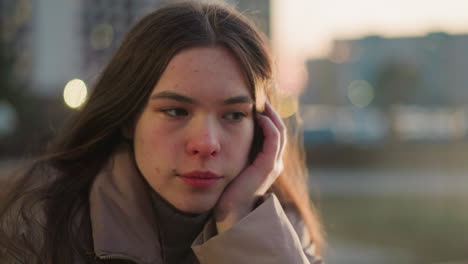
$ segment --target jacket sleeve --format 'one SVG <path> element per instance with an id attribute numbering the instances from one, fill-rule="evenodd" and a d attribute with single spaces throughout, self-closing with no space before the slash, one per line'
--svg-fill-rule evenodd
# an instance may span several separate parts
<path id="1" fill-rule="evenodd" d="M 216 228 L 213 220 L 206 226 L 204 230 L 195 240 L 192 246 L 194 252 L 201 264 L 242 264 L 246 263 L 265 264 L 322 264 L 320 257 L 314 255 L 314 245 L 311 243 L 310 238 L 300 217 L 296 211 L 290 209 L 287 214 L 283 209 L 277 197 L 273 194 L 268 194 L 264 202 L 228 230 L 221 234 L 216 234 Z"/>

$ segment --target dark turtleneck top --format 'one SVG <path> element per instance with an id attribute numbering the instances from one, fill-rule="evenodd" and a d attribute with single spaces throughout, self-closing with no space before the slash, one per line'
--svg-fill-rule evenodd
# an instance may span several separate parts
<path id="1" fill-rule="evenodd" d="M 163 198 L 156 192 L 151 189 L 151 195 L 155 214 L 156 214 L 157 223 L 162 249 L 162 257 L 165 264 L 194 263 L 198 263 L 194 254 L 191 248 L 192 243 L 203 228 L 210 215 L 210 212 L 199 214 L 195 214 L 183 212 L 176 208 Z"/>

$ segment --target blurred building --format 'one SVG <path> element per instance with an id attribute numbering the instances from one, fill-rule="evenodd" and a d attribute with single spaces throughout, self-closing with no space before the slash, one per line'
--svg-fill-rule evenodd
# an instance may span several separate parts
<path id="1" fill-rule="evenodd" d="M 83 58 L 80 51 L 81 47 L 80 20 L 81 1 L 71 0 L 42 0 L 40 1 L 31 1 L 33 13 L 33 28 L 32 37 L 33 57 L 32 82 L 31 84 L 34 90 L 45 96 L 53 96 L 60 94 L 66 82 L 81 75 L 81 63 Z"/>
<path id="2" fill-rule="evenodd" d="M 364 81 L 370 86 L 369 90 L 374 95 L 369 105 L 383 107 L 395 104 L 410 104 L 434 106 L 441 105 L 459 105 L 468 103 L 468 76 L 465 72 L 468 67 L 468 35 L 451 35 L 444 33 L 431 33 L 422 37 L 387 38 L 376 36 L 369 36 L 361 39 L 351 40 L 336 40 L 328 59 L 308 61 L 309 81 L 308 88 L 301 100 L 305 103 L 318 103 L 347 104 L 351 102 L 353 81 Z M 359 97 L 359 91 L 355 96 Z"/>
<path id="3" fill-rule="evenodd" d="M 27 0 L 12 1 L 4 0 L 0 0 L 0 151 L 2 153 L 4 145 L 2 141 L 11 142 L 12 140 L 6 137 L 13 135 L 19 126 L 19 121 L 26 111 L 19 111 L 19 107 L 28 103 L 25 94 L 32 81 L 34 49 L 32 35 L 34 23 L 33 18 L 33 8 L 31 2 Z M 28 122 L 33 123 L 34 121 Z"/>
<path id="4" fill-rule="evenodd" d="M 159 6 L 163 3 L 169 1 L 160 0 L 82 0 L 81 19 L 81 34 L 82 38 L 81 45 L 84 60 L 82 64 L 82 68 L 84 72 L 84 77 L 87 81 L 92 82 L 101 70 L 120 43 L 123 37 L 136 20 Z"/>
<path id="5" fill-rule="evenodd" d="M 320 135 L 318 142 L 325 138 L 331 141 L 362 142 L 379 142 L 389 139 L 393 140 L 442 141 L 466 139 L 468 135 L 468 76 L 465 72 L 468 67 L 468 35 L 451 35 L 444 33 L 431 33 L 422 37 L 387 38 L 372 36 L 354 40 L 336 40 L 328 58 L 307 61 L 309 77 L 308 86 L 301 98 L 304 107 L 305 127 L 312 133 Z"/>
<path id="6" fill-rule="evenodd" d="M 6 85 L 11 85 L 14 79 L 20 85 L 28 85 L 31 79 L 33 56 L 32 34 L 34 22 L 33 19 L 33 7 L 30 0 L 8 1 L 10 0 L 0 0 L 0 46 L 2 57 L 2 81 L 7 83 L 0 84 L 5 88 Z"/>

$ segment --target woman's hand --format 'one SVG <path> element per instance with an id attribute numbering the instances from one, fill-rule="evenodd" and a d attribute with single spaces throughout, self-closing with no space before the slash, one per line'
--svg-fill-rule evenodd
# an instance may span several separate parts
<path id="1" fill-rule="evenodd" d="M 267 101 L 265 108 L 265 115 L 257 114 L 258 123 L 262 129 L 264 134 L 264 140 L 262 150 L 256 157 L 252 164 L 248 166 L 227 186 L 214 209 L 214 216 L 219 234 L 224 232 L 249 213 L 251 212 L 258 198 L 265 194 L 279 175 L 283 169 L 282 156 L 286 142 L 286 129 L 281 119 Z"/>

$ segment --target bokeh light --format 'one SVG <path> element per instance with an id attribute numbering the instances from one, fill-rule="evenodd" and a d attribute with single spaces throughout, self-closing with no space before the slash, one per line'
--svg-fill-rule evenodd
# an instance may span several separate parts
<path id="1" fill-rule="evenodd" d="M 273 106 L 274 107 L 281 118 L 287 118 L 293 115 L 297 112 L 298 108 L 298 98 L 294 96 L 276 95 L 275 98 L 272 98 L 273 101 L 271 102 Z"/>
<path id="2" fill-rule="evenodd" d="M 70 107 L 71 108 L 77 108 L 81 106 L 85 101 L 87 96 L 87 89 L 86 85 L 83 80 L 77 79 L 73 79 L 67 83 L 64 89 L 63 95 L 66 105 Z"/>
<path id="3" fill-rule="evenodd" d="M 100 50 L 108 48 L 112 42 L 114 38 L 114 30 L 111 24 L 98 24 L 92 29 L 90 38 L 90 42 L 92 47 L 97 50 Z"/>
<path id="4" fill-rule="evenodd" d="M 350 83 L 350 84 L 348 88 L 348 97 L 352 104 L 358 107 L 362 108 L 367 106 L 373 101 L 374 97 L 374 90 L 373 88 L 367 81 L 363 80 L 355 80 Z"/>

